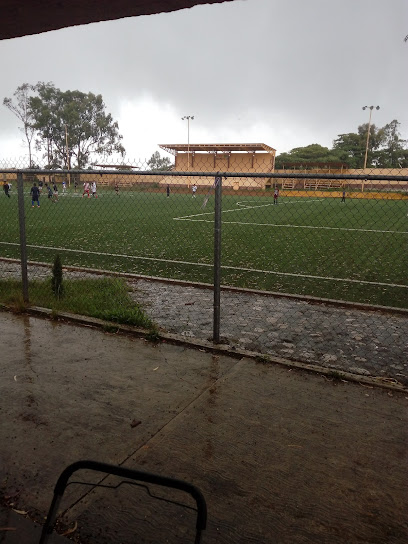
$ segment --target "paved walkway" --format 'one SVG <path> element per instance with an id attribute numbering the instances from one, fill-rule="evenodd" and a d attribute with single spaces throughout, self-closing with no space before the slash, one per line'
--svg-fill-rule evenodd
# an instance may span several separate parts
<path id="1" fill-rule="evenodd" d="M 353 373 L 394 379 L 408 386 L 408 314 L 404 315 L 346 308 L 291 299 L 227 291 L 221 291 L 221 337 L 225 338 L 230 346 L 303 362 L 319 364 L 329 368 L 344 370 Z M 150 316 L 165 330 L 191 338 L 206 339 L 213 337 L 212 318 L 213 292 L 208 289 L 140 280 L 131 282 L 134 299 L 142 303 Z"/>

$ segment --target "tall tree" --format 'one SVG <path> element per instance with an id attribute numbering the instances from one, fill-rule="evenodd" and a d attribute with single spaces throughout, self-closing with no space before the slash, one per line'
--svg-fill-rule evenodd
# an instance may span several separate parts
<path id="1" fill-rule="evenodd" d="M 32 143 L 35 133 L 35 129 L 33 125 L 34 121 L 30 105 L 30 101 L 34 88 L 33 86 L 27 83 L 25 83 L 15 89 L 17 90 L 13 94 L 14 99 L 5 97 L 3 100 L 3 105 L 7 107 L 22 123 L 24 125 L 19 129 L 24 133 L 28 148 L 29 156 L 29 168 L 31 168 L 33 164 L 32 157 Z"/>
<path id="2" fill-rule="evenodd" d="M 156 153 L 153 153 L 147 164 L 151 170 L 158 171 L 167 171 L 171 170 L 172 166 L 171 160 L 167 157 L 162 157 L 158 151 L 154 152 Z"/>
<path id="3" fill-rule="evenodd" d="M 395 119 L 387 124 L 381 129 L 382 142 L 382 148 L 376 152 L 376 162 L 379 167 L 394 168 L 400 168 L 408 166 L 407 162 L 408 156 L 406 147 L 407 145 L 407 140 L 402 139 L 399 130 L 400 123 Z"/>
<path id="4" fill-rule="evenodd" d="M 333 142 L 333 149 L 340 157 L 344 161 L 352 168 L 362 168 L 364 164 L 365 153 L 367 142 L 368 123 L 359 126 L 357 133 L 340 134 Z M 376 151 L 382 146 L 384 139 L 383 129 L 378 129 L 375 124 L 371 124 L 368 149 L 368 156 L 367 167 L 376 166 Z"/>
<path id="5" fill-rule="evenodd" d="M 38 83 L 34 88 L 37 94 L 30 99 L 30 105 L 37 133 L 36 149 L 45 151 L 44 156 L 47 160 L 46 167 L 51 168 L 60 167 L 64 165 L 68 167 L 70 163 L 63 159 L 63 147 L 57 145 L 61 143 L 59 136 L 61 129 L 61 119 L 57 112 L 59 111 L 58 95 L 60 91 L 51 83 Z"/>
<path id="6" fill-rule="evenodd" d="M 125 154 L 125 149 L 121 143 L 122 137 L 119 133 L 118 123 L 113 120 L 111 114 L 105 112 L 105 105 L 101 95 L 96 95 L 90 92 L 86 94 L 76 90 L 63 92 L 50 83 L 38 83 L 35 87 L 37 95 L 30 100 L 34 119 L 34 125 L 40 136 L 40 143 L 45 150 L 49 166 L 64 165 L 68 167 L 83 168 L 89 163 L 92 155 L 106 156 L 114 153 Z M 71 164 L 74 159 L 75 165 Z"/>
<path id="7" fill-rule="evenodd" d="M 365 153 L 365 141 L 360 134 L 354 133 L 348 133 L 344 134 L 340 134 L 333 142 L 333 148 L 338 154 L 342 161 L 346 162 L 351 168 L 358 168 L 363 166 Z"/>

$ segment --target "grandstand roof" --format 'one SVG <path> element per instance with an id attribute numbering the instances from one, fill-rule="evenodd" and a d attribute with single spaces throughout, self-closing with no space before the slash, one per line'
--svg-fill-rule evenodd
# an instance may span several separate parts
<path id="1" fill-rule="evenodd" d="M 128 17 L 169 12 L 204 4 L 214 4 L 233 0 L 117 0 L 113 2 L 108 0 L 0 0 L 0 39 L 6 39 L 24 36 L 79 25 Z"/>
<path id="2" fill-rule="evenodd" d="M 159 147 L 168 152 L 175 154 L 179 152 L 194 152 L 198 151 L 207 152 L 236 152 L 241 151 L 251 152 L 262 151 L 270 153 L 274 153 L 276 150 L 268 145 L 261 143 L 255 144 L 159 144 Z"/>

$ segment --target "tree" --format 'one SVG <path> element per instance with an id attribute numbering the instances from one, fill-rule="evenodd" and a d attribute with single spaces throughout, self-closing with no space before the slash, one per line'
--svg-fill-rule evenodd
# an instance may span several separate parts
<path id="1" fill-rule="evenodd" d="M 14 99 L 5 97 L 3 100 L 3 105 L 7 107 L 22 123 L 23 125 L 20 129 L 24 134 L 27 142 L 29 154 L 29 168 L 31 168 L 33 164 L 32 159 L 32 141 L 34 137 L 35 131 L 33 124 L 34 121 L 30 104 L 31 95 L 34 89 L 32 85 L 25 83 L 15 89 L 17 90 L 13 94 Z"/>
<path id="2" fill-rule="evenodd" d="M 150 170 L 157 171 L 167 171 L 171 170 L 173 165 L 172 166 L 171 160 L 167 157 L 161 157 L 160 153 L 157 151 L 153 153 L 147 164 L 148 164 Z"/>
<path id="3" fill-rule="evenodd" d="M 341 134 L 334 140 L 332 149 L 316 144 L 295 148 L 288 152 L 277 155 L 275 163 L 276 168 L 282 168 L 288 165 L 298 165 L 304 167 L 314 164 L 324 164 L 329 165 L 334 162 L 343 162 L 351 168 L 362 168 L 364 164 L 367 139 L 368 123 L 358 126 L 357 132 Z M 370 131 L 367 162 L 368 167 L 399 168 L 408 167 L 408 157 L 407 140 L 403 140 L 399 131 L 400 124 L 396 119 L 381 128 L 377 128 L 374 124 L 370 124 Z"/>
<path id="4" fill-rule="evenodd" d="M 105 105 L 101 95 L 96 95 L 90 92 L 86 94 L 77 90 L 64 92 L 57 88 L 51 83 L 40 83 L 35 86 L 36 96 L 32 97 L 30 103 L 34 120 L 34 126 L 37 130 L 39 136 L 38 145 L 44 150 L 49 167 L 64 166 L 68 168 L 85 168 L 93 155 L 106 156 L 116 152 L 123 156 L 126 151 L 121 143 L 122 137 L 119 133 L 118 123 L 113 121 L 112 115 L 105 112 Z M 76 164 L 72 165 L 73 158 Z"/>
<path id="5" fill-rule="evenodd" d="M 408 166 L 408 152 L 406 148 L 407 140 L 401 139 L 401 135 L 398 129 L 400 124 L 397 120 L 393 120 L 381 129 L 382 141 L 382 148 L 376 152 L 376 162 L 378 167 L 393 168 L 400 168 Z"/>
<path id="6" fill-rule="evenodd" d="M 60 130 L 60 120 L 56 113 L 58 110 L 58 101 L 57 99 L 58 91 L 52 83 L 39 83 L 33 88 L 39 95 L 31 97 L 30 104 L 34 121 L 34 125 L 38 132 L 36 143 L 37 150 L 45 150 L 44 156 L 47 160 L 46 168 L 56 168 L 64 165 L 68 167 L 67 159 L 61 161 L 62 153 L 62 149 L 57 147 L 57 153 L 54 153 L 54 148 L 58 145 L 59 141 L 58 134 Z"/>
<path id="7" fill-rule="evenodd" d="M 365 140 L 361 138 L 361 134 L 351 133 L 347 133 L 345 134 L 341 134 L 333 141 L 333 148 L 339 156 L 341 160 L 347 163 L 352 168 L 360 168 L 364 165 L 365 147 Z"/>
<path id="8" fill-rule="evenodd" d="M 400 123 L 396 120 L 394 120 L 379 129 L 374 125 L 370 125 L 370 130 L 367 166 L 371 167 L 394 168 L 400 168 L 408 166 L 406 145 L 408 140 L 402 140 L 399 130 Z M 343 160 L 349 164 L 352 168 L 362 168 L 364 162 L 367 139 L 368 124 L 363 124 L 358 127 L 358 133 L 340 134 L 337 139 L 333 141 L 333 147 Z"/>
<path id="9" fill-rule="evenodd" d="M 336 152 L 320 145 L 315 143 L 316 144 L 311 144 L 305 147 L 301 147 L 295 148 L 288 152 L 280 154 L 276 157 L 275 166 L 277 168 L 283 168 L 285 164 L 289 165 L 290 164 L 303 165 L 321 163 L 329 164 L 333 162 L 338 162 L 341 160 Z"/>
<path id="10" fill-rule="evenodd" d="M 333 148 L 340 158 L 352 168 L 362 168 L 364 163 L 367 140 L 368 123 L 359 126 L 357 133 L 340 134 L 337 139 L 333 141 Z M 377 129 L 376 125 L 371 124 L 369 140 L 367 166 L 377 167 L 376 152 L 382 145 L 384 141 L 384 134 L 383 129 Z"/>

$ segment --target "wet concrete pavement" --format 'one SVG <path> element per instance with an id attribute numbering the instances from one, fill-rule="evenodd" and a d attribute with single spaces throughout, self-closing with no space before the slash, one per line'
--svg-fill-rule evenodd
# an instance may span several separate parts
<path id="1" fill-rule="evenodd" d="M 22 512 L 31 520 L 43 521 L 59 473 L 72 461 L 88 458 L 184 479 L 200 487 L 207 501 L 209 517 L 203 542 L 356 543 L 405 543 L 408 539 L 407 467 L 408 463 L 408 394 L 350 383 L 241 358 L 216 355 L 162 342 L 154 346 L 141 339 L 108 334 L 98 330 L 31 317 L 0 313 L 0 479 L 2 500 Z M 78 541 L 96 543 L 194 542 L 194 512 L 150 497 L 143 490 L 125 485 L 116 490 L 74 485 L 68 488 L 60 510 L 65 512 L 61 528 L 78 527 L 73 534 Z M 100 476 L 86 472 L 83 477 L 92 484 L 100 481 Z M 0 542 L 11 542 L 12 532 L 0 532 Z M 34 532 L 19 541 L 23 544 L 34 542 Z"/>

